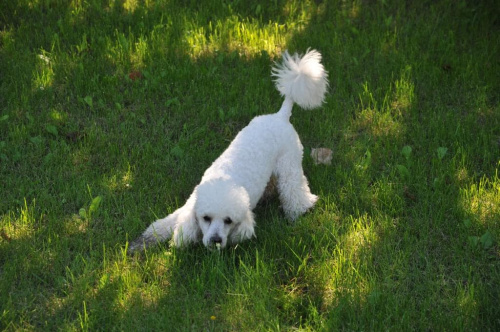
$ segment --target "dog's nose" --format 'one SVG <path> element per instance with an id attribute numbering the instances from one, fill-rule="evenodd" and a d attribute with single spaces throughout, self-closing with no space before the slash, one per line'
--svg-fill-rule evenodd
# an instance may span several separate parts
<path id="1" fill-rule="evenodd" d="M 222 239 L 219 235 L 215 235 L 211 237 L 210 240 L 213 244 L 220 244 L 222 243 Z"/>

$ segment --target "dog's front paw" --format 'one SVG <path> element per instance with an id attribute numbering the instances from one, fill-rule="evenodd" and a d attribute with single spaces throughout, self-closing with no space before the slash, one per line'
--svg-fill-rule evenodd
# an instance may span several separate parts
<path id="1" fill-rule="evenodd" d="M 130 255 L 145 248 L 145 245 L 142 236 L 137 239 L 131 242 L 129 242 L 127 250 L 127 254 Z"/>
<path id="2" fill-rule="evenodd" d="M 138 238 L 131 242 L 129 242 L 127 253 L 129 255 L 133 254 L 137 252 L 142 251 L 151 245 L 155 243 L 156 243 L 156 239 L 142 235 L 138 237 Z"/>

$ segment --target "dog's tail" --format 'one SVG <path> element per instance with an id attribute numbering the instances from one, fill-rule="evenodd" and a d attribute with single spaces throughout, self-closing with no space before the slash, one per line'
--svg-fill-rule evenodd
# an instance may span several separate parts
<path id="1" fill-rule="evenodd" d="M 275 66 L 272 71 L 272 74 L 275 78 L 275 84 L 280 93 L 286 98 L 279 112 L 288 118 L 290 117 L 293 103 L 296 103 L 304 109 L 311 109 L 320 106 L 323 102 L 328 85 L 327 73 L 321 63 L 321 54 L 315 50 L 308 50 L 306 54 L 301 57 L 297 54 L 291 55 L 286 51 L 283 55 L 283 62 Z"/>

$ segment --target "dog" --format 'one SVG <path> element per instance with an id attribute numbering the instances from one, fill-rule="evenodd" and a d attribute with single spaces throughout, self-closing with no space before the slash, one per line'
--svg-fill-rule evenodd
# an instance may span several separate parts
<path id="1" fill-rule="evenodd" d="M 205 172 L 201 180 L 184 205 L 168 216 L 152 223 L 141 236 L 129 244 L 128 253 L 136 252 L 157 243 L 171 239 L 172 245 L 179 247 L 186 246 L 201 241 L 209 249 L 222 248 L 253 237 L 255 224 L 253 211 L 272 176 L 276 178 L 278 192 L 282 208 L 287 217 L 293 220 L 313 207 L 318 197 L 311 192 L 302 168 L 303 147 L 297 133 L 289 121 L 294 103 L 305 109 L 312 109 L 322 105 L 328 86 L 328 75 L 321 63 L 321 54 L 315 50 L 308 50 L 304 56 L 291 55 L 285 50 L 282 63 L 274 65 L 272 72 L 276 87 L 284 98 L 283 104 L 277 113 L 258 116 L 239 132 L 226 150 L 212 164 Z"/>

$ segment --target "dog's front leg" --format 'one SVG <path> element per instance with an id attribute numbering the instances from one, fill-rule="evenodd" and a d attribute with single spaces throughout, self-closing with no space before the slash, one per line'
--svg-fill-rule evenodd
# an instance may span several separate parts
<path id="1" fill-rule="evenodd" d="M 187 201 L 185 205 L 163 219 L 159 219 L 154 222 L 145 230 L 143 234 L 133 241 L 129 243 L 128 252 L 130 254 L 141 250 L 174 237 L 174 244 L 177 246 L 194 242 L 198 234 L 193 234 L 198 232 L 197 225 L 194 215 L 194 210 L 195 194 L 193 194 Z"/>
<path id="2" fill-rule="evenodd" d="M 170 239 L 177 223 L 177 214 L 178 210 L 170 215 L 162 219 L 157 220 L 150 225 L 143 234 L 133 241 L 129 243 L 128 250 L 129 254 L 139 251 L 158 243 Z"/>

